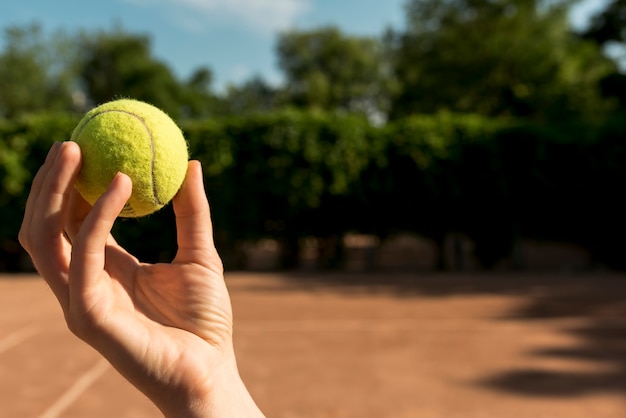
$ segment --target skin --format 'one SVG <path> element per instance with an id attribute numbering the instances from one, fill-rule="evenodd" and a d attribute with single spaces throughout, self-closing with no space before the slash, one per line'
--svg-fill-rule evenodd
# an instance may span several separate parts
<path id="1" fill-rule="evenodd" d="M 233 319 L 229 295 L 224 281 L 222 263 L 214 245 L 210 209 L 204 190 L 201 165 L 196 161 L 190 161 L 185 182 L 173 202 L 176 217 L 178 252 L 171 264 L 143 264 L 116 243 L 110 232 L 114 222 L 132 192 L 131 180 L 121 172 L 113 179 L 108 189 L 92 207 L 75 191 L 74 184 L 81 166 L 81 152 L 76 142 L 54 143 L 33 182 L 19 236 L 20 242 L 30 254 L 35 266 L 60 302 L 69 330 L 100 352 L 120 373 L 154 402 L 166 417 L 263 417 L 242 381 L 237 369 L 232 336 Z"/>

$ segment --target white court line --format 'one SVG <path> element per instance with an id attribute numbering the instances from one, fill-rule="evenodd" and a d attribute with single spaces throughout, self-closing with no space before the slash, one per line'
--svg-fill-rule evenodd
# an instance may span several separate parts
<path id="1" fill-rule="evenodd" d="M 38 332 L 38 328 L 34 325 L 30 325 L 23 328 L 5 337 L 0 340 L 0 354 L 14 347 L 24 341 Z"/>
<path id="2" fill-rule="evenodd" d="M 61 395 L 59 399 L 48 408 L 39 418 L 58 418 L 67 408 L 73 404 L 76 399 L 81 395 L 100 377 L 109 369 L 110 365 L 106 360 L 100 359 L 92 368 L 85 373 L 67 390 Z"/>

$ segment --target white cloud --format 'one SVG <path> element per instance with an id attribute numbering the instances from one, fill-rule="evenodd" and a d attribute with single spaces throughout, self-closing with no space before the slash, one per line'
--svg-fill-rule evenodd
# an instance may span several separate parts
<path id="1" fill-rule="evenodd" d="M 220 21 L 239 24 L 258 32 L 265 34 L 287 29 L 294 25 L 295 21 L 309 10 L 311 6 L 308 0 L 162 0 L 160 1 L 176 8 L 176 16 L 172 16 L 178 23 L 185 22 L 184 24 L 189 30 L 196 31 L 210 22 Z M 139 5 L 142 0 L 125 0 Z"/>

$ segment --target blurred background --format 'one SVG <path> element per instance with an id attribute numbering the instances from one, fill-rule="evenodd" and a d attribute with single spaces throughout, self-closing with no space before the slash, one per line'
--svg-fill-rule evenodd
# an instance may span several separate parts
<path id="1" fill-rule="evenodd" d="M 115 98 L 130 97 L 149 102 L 167 111 L 183 128 L 193 158 L 203 162 L 206 188 L 212 207 L 217 247 L 224 261 L 236 319 L 235 341 L 243 377 L 268 417 L 367 417 L 429 418 L 516 417 L 620 418 L 626 416 L 626 233 L 624 188 L 626 175 L 626 1 L 622 0 L 114 0 L 102 2 L 22 0 L 0 4 L 0 379 L 0 417 L 150 417 L 159 413 L 93 353 L 69 335 L 52 296 L 33 273 L 32 265 L 16 239 L 31 181 L 53 141 L 67 140 L 80 117 L 93 106 Z M 172 209 L 137 220 L 118 220 L 113 234 L 143 262 L 170 261 L 177 250 Z"/>
<path id="2" fill-rule="evenodd" d="M 0 269 L 12 272 L 30 268 L 16 239 L 29 184 L 52 141 L 66 140 L 82 114 L 93 106 L 118 97 L 133 97 L 163 108 L 183 127 L 193 158 L 203 161 L 208 195 L 213 204 L 217 241 L 228 269 L 375 268 L 396 264 L 429 269 L 523 269 L 547 265 L 542 254 L 560 254 L 556 268 L 626 268 L 623 185 L 625 180 L 626 76 L 623 72 L 626 1 L 569 1 L 415 0 L 348 2 L 286 0 L 279 2 L 165 1 L 121 0 L 91 4 L 75 1 L 56 3 L 30 0 L 2 4 L 0 58 Z M 145 261 L 170 259 L 176 247 L 169 209 L 141 221 L 124 221 L 116 234 Z M 403 251 L 424 253 L 393 260 Z"/>

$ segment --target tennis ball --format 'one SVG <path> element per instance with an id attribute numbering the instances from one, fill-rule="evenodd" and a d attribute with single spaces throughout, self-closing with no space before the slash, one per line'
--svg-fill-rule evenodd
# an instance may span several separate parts
<path id="1" fill-rule="evenodd" d="M 112 179 L 119 171 L 130 177 L 133 185 L 132 194 L 120 214 L 121 217 L 141 217 L 152 213 L 163 207 L 173 198 L 180 188 L 186 175 L 188 160 L 187 144 L 180 129 L 170 117 L 158 108 L 140 101 L 128 99 L 120 99 L 103 104 L 86 113 L 72 133 L 71 140 L 77 143 L 81 149 L 83 164 L 76 182 L 76 188 L 83 198 L 92 205 L 106 190 Z"/>

